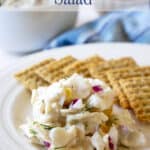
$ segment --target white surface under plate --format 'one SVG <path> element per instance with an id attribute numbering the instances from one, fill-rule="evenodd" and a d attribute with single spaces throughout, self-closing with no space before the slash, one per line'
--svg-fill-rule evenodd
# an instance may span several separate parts
<path id="1" fill-rule="evenodd" d="M 30 103 L 29 99 L 30 97 L 30 93 L 23 89 L 23 87 L 17 83 L 13 77 L 13 74 L 18 71 L 29 65 L 36 63 L 45 58 L 52 57 L 56 58 L 60 58 L 66 55 L 71 54 L 76 57 L 79 58 L 84 58 L 91 55 L 92 54 L 99 54 L 105 58 L 107 59 L 112 58 L 117 58 L 123 56 L 131 56 L 135 58 L 140 65 L 150 65 L 150 46 L 145 45 L 115 44 L 91 44 L 89 45 L 77 46 L 58 49 L 47 51 L 40 53 L 21 59 L 9 69 L 1 72 L 0 77 L 0 113 L 0 150 L 7 150 L 11 148 L 11 150 L 33 150 L 37 149 L 37 148 L 31 145 L 28 141 L 21 133 L 18 127 L 22 123 L 23 123 L 30 112 Z M 148 128 L 144 128 L 148 134 L 150 134 Z M 146 149 L 147 150 L 150 148 Z"/>

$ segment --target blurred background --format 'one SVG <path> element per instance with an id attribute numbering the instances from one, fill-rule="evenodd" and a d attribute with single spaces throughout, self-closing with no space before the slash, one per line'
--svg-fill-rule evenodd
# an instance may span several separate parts
<path id="1" fill-rule="evenodd" d="M 0 0 L 0 59 L 1 67 L 0 69 L 5 68 L 17 60 L 25 56 L 41 51 L 48 50 L 59 47 L 82 44 L 91 43 L 107 43 L 118 42 L 124 43 L 128 42 L 134 44 L 136 43 L 141 44 L 150 44 L 150 4 L 149 0 L 93 0 L 92 5 L 88 6 L 80 6 L 72 10 L 65 11 L 64 9 L 60 10 L 60 8 L 49 7 L 49 1 L 45 0 Z"/>

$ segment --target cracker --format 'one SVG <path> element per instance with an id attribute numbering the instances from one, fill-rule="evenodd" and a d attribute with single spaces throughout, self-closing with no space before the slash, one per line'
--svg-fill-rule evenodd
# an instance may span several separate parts
<path id="1" fill-rule="evenodd" d="M 128 108 L 130 107 L 128 99 L 125 95 L 118 81 L 121 79 L 125 79 L 133 77 L 145 76 L 149 76 L 150 74 L 150 67 L 140 67 L 142 68 L 136 67 L 129 67 L 121 69 L 120 69 L 108 71 L 107 74 L 107 76 L 109 80 L 112 87 L 116 93 L 119 99 L 120 105 L 124 108 Z"/>
<path id="2" fill-rule="evenodd" d="M 25 87 L 26 88 L 30 90 L 37 89 L 39 87 L 44 86 L 48 86 L 49 84 L 49 83 L 45 81 L 41 78 L 35 74 L 30 74 L 30 77 L 28 74 L 28 79 L 24 81 L 22 81 L 22 83 Z"/>
<path id="3" fill-rule="evenodd" d="M 129 66 L 133 67 L 131 66 L 135 66 L 137 65 L 135 61 L 132 58 L 128 57 L 123 57 L 125 58 L 110 60 L 106 62 L 101 62 L 95 65 L 92 64 L 92 65 L 89 70 L 91 75 L 93 78 L 97 78 L 102 80 L 107 83 L 110 84 L 106 74 L 107 72 L 108 71 L 114 69 L 124 68 Z"/>
<path id="4" fill-rule="evenodd" d="M 66 77 L 66 76 L 62 70 L 64 69 L 62 68 L 64 68 L 76 61 L 77 60 L 73 57 L 71 56 L 67 56 L 53 63 L 48 65 L 44 68 L 41 68 L 35 71 L 37 75 L 41 77 L 41 78 L 49 83 L 52 83 L 59 80 L 60 79 Z"/>
<path id="5" fill-rule="evenodd" d="M 35 74 L 35 70 L 43 67 L 48 64 L 52 63 L 55 60 L 53 59 L 47 59 L 37 64 L 33 65 L 30 67 L 24 70 L 19 72 L 16 75 L 15 73 L 15 78 L 25 86 L 25 88 L 30 89 L 28 90 L 32 90 L 38 88 L 40 86 L 47 86 L 48 84 L 49 83 L 45 81 L 41 78 Z"/>
<path id="6" fill-rule="evenodd" d="M 67 77 L 68 76 L 69 76 L 75 73 L 77 73 L 83 75 L 85 77 L 90 77 L 90 75 L 89 71 L 87 67 L 87 63 L 84 61 L 77 61 L 75 62 L 71 65 L 70 65 L 67 67 L 63 69 L 63 70 Z"/>
<path id="7" fill-rule="evenodd" d="M 140 77 L 135 77 L 127 79 L 123 79 L 119 80 L 119 82 L 121 86 L 129 101 L 130 105 L 138 119 L 142 121 L 150 122 L 150 76 L 142 76 Z"/>
<path id="8" fill-rule="evenodd" d="M 85 77 L 90 77 L 89 66 L 90 68 L 91 64 L 95 64 L 105 61 L 103 58 L 97 55 L 96 55 L 89 57 L 83 60 L 79 60 L 75 62 L 67 67 L 63 69 L 63 72 L 67 75 L 65 76 L 69 76 L 73 74 L 73 73 L 77 73 L 83 75 Z"/>
<path id="9" fill-rule="evenodd" d="M 90 63 L 95 63 L 95 64 L 100 62 L 104 62 L 105 60 L 105 59 L 98 55 L 94 55 L 90 57 L 89 57 L 84 60 L 85 61 L 89 64 Z"/>

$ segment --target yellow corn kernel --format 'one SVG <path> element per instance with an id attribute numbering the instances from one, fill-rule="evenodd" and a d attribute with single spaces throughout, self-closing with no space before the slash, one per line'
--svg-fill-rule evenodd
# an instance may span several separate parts
<path id="1" fill-rule="evenodd" d="M 72 89 L 70 88 L 66 88 L 64 89 L 66 97 L 65 103 L 69 104 L 69 102 L 70 104 L 73 99 L 73 96 Z"/>

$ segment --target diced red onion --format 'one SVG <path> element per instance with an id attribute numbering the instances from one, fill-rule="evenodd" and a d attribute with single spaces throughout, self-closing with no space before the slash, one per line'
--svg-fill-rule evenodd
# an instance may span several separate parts
<path id="1" fill-rule="evenodd" d="M 102 92 L 103 90 L 103 88 L 101 86 L 97 85 L 92 87 L 93 91 L 97 93 L 98 92 Z"/>
<path id="2" fill-rule="evenodd" d="M 108 138 L 108 142 L 109 148 L 110 150 L 114 150 L 114 146 L 112 138 L 109 136 Z"/>
<path id="3" fill-rule="evenodd" d="M 45 141 L 44 140 L 44 145 L 46 148 L 50 148 L 51 144 L 49 142 Z"/>
<path id="4" fill-rule="evenodd" d="M 72 105 L 76 104 L 77 103 L 79 99 L 74 99 L 71 104 Z"/>

